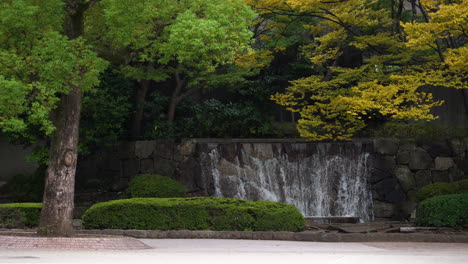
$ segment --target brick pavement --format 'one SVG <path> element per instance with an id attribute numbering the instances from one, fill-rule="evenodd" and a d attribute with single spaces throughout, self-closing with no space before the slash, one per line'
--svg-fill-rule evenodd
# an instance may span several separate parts
<path id="1" fill-rule="evenodd" d="M 0 236 L 0 248 L 15 249 L 48 249 L 71 250 L 136 250 L 149 249 L 151 248 L 135 238 L 126 237 L 106 238 L 97 238 L 79 237 L 75 238 L 61 237 L 41 237 L 19 236 Z"/>

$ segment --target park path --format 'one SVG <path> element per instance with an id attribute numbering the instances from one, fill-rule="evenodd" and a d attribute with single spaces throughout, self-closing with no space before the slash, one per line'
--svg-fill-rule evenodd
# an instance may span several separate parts
<path id="1" fill-rule="evenodd" d="M 186 239 L 144 239 L 139 240 L 153 249 L 116 251 L 110 250 L 64 250 L 42 249 L 0 249 L 0 263 L 111 263 L 115 264 L 126 263 L 134 264 L 143 263 L 172 264 L 176 263 L 193 264 L 199 263 L 208 264 L 212 263 L 221 264 L 271 264 L 276 263 L 289 264 L 304 263 L 373 264 L 437 264 L 466 264 L 468 259 L 468 244 L 459 243 L 455 244 L 451 243 L 333 243 L 311 242 L 241 240 Z"/>

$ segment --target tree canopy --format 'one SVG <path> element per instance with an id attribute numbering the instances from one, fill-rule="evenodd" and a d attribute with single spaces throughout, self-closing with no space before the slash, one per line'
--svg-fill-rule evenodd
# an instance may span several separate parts
<path id="1" fill-rule="evenodd" d="M 279 93 L 272 97 L 276 102 L 292 111 L 300 113 L 300 117 L 297 127 L 302 136 L 312 140 L 335 139 L 349 139 L 373 119 L 414 120 L 432 120 L 437 118 L 430 113 L 430 109 L 443 103 L 432 100 L 432 95 L 424 90 L 424 85 L 430 85 L 461 88 L 467 88 L 466 45 L 466 15 L 467 1 L 420 1 L 422 2 L 353 0 L 343 1 L 251 0 L 247 1 L 263 14 L 280 16 L 283 20 L 281 27 L 299 17 L 310 17 L 316 19 L 303 25 L 311 37 L 310 43 L 303 46 L 303 54 L 312 62 L 317 74 L 298 80 L 294 80 L 284 93 Z M 413 9 L 407 10 L 405 4 L 414 3 Z"/>

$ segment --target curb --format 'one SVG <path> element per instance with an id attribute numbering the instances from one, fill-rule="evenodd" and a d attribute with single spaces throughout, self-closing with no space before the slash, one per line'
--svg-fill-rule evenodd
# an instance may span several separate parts
<path id="1" fill-rule="evenodd" d="M 167 231 L 155 230 L 133 230 L 111 229 L 103 230 L 77 230 L 77 234 L 100 235 L 125 236 L 143 239 L 235 239 L 260 240 L 276 240 L 297 241 L 320 242 L 426 242 L 449 243 L 468 243 L 468 233 L 456 234 L 417 233 L 408 234 L 394 233 L 328 233 L 310 232 L 306 231 L 302 232 L 261 232 L 239 231 L 203 231 L 181 230 L 171 230 Z"/>

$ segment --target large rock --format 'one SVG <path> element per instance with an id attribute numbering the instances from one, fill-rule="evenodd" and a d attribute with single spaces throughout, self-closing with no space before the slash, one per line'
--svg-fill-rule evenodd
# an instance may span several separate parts
<path id="1" fill-rule="evenodd" d="M 156 142 L 154 141 L 136 141 L 135 144 L 135 153 L 136 157 L 140 159 L 144 159 L 150 157 L 153 153 L 156 147 Z"/>
<path id="2" fill-rule="evenodd" d="M 139 160 L 138 160 L 134 158 L 132 159 L 128 159 L 123 161 L 123 177 L 129 179 L 133 178 L 135 176 L 139 173 Z"/>
<path id="3" fill-rule="evenodd" d="M 432 178 L 431 171 L 429 170 L 419 170 L 415 173 L 415 177 L 416 185 L 418 188 L 428 185 L 432 183 Z"/>
<path id="4" fill-rule="evenodd" d="M 392 156 L 396 154 L 398 149 L 398 140 L 394 139 L 384 138 L 374 139 L 374 151 L 377 153 L 384 155 L 392 155 Z"/>
<path id="5" fill-rule="evenodd" d="M 450 145 L 453 152 L 455 156 L 459 156 L 464 157 L 465 151 L 466 150 L 465 143 L 463 139 L 455 138 L 450 140 Z"/>
<path id="6" fill-rule="evenodd" d="M 373 204 L 374 210 L 374 217 L 379 218 L 392 218 L 395 212 L 395 205 L 391 203 L 384 202 L 378 201 L 374 201 L 374 206 Z"/>
<path id="7" fill-rule="evenodd" d="M 455 164 L 454 160 L 452 158 L 448 157 L 436 157 L 435 160 L 435 170 L 443 171 L 453 167 Z"/>
<path id="8" fill-rule="evenodd" d="M 212 181 L 212 179 L 203 179 L 201 169 L 200 163 L 194 159 L 191 158 L 181 163 L 177 171 L 176 179 L 186 187 L 188 192 L 189 193 L 194 196 L 199 196 L 212 195 L 214 191 L 205 189 L 206 188 L 210 188 L 212 185 L 212 183 L 207 181 Z"/>
<path id="9" fill-rule="evenodd" d="M 454 159 L 454 161 L 456 164 L 457 168 L 464 172 L 466 178 L 467 176 L 468 178 L 468 157 L 464 157 L 466 158 L 460 158 Z"/>
<path id="10" fill-rule="evenodd" d="M 432 159 L 430 155 L 424 150 L 420 148 L 419 148 L 414 151 L 413 150 L 410 154 L 409 168 L 412 170 L 430 169 L 432 166 Z"/>
<path id="11" fill-rule="evenodd" d="M 154 163 L 153 159 L 149 158 L 147 159 L 142 159 L 140 162 L 140 172 L 143 173 L 154 173 Z"/>
<path id="12" fill-rule="evenodd" d="M 155 158 L 154 161 L 154 173 L 159 174 L 163 176 L 170 177 L 172 178 L 174 175 L 175 170 L 177 165 L 176 164 L 174 161 L 161 158 Z"/>
<path id="13" fill-rule="evenodd" d="M 405 200 L 406 200 L 406 196 L 399 186 L 399 181 L 395 178 L 389 178 L 381 181 L 373 185 L 372 188 L 373 192 L 375 195 L 374 199 L 376 199 L 387 202 L 394 203 L 401 202 Z"/>
<path id="14" fill-rule="evenodd" d="M 395 176 L 398 180 L 401 186 L 405 192 L 407 192 L 412 189 L 416 187 L 416 182 L 412 172 L 411 171 L 407 166 L 397 166 L 394 172 Z"/>
<path id="15" fill-rule="evenodd" d="M 374 168 L 371 168 L 371 176 L 369 182 L 372 184 L 374 184 L 381 181 L 385 179 L 391 178 L 393 175 L 389 172 Z"/>
<path id="16" fill-rule="evenodd" d="M 448 157 L 452 156 L 452 150 L 447 141 L 432 141 L 431 143 L 427 144 L 426 144 L 422 147 L 428 152 L 431 157 L 438 157 L 436 156 Z"/>
<path id="17" fill-rule="evenodd" d="M 452 182 L 462 180 L 464 177 L 464 172 L 455 167 L 453 167 L 448 170 L 449 177 L 449 181 Z"/>
<path id="18" fill-rule="evenodd" d="M 380 170 L 392 173 L 395 168 L 396 164 L 395 158 L 393 156 L 381 155 L 377 155 L 373 160 L 373 162 L 372 167 Z"/>
<path id="19" fill-rule="evenodd" d="M 405 202 L 398 204 L 397 208 L 395 212 L 395 219 L 402 220 L 410 219 L 411 217 L 411 215 L 416 208 L 417 207 L 417 203 L 412 201 L 405 201 Z"/>
<path id="20" fill-rule="evenodd" d="M 412 151 L 416 150 L 417 147 L 415 143 L 413 142 L 400 142 L 399 149 L 399 151 Z"/>
<path id="21" fill-rule="evenodd" d="M 400 151 L 402 152 L 398 152 L 396 156 L 396 163 L 400 165 L 408 165 L 410 160 L 410 151 Z"/>
<path id="22" fill-rule="evenodd" d="M 448 171 L 431 171 L 432 179 L 433 182 L 450 182 L 449 175 Z"/>

